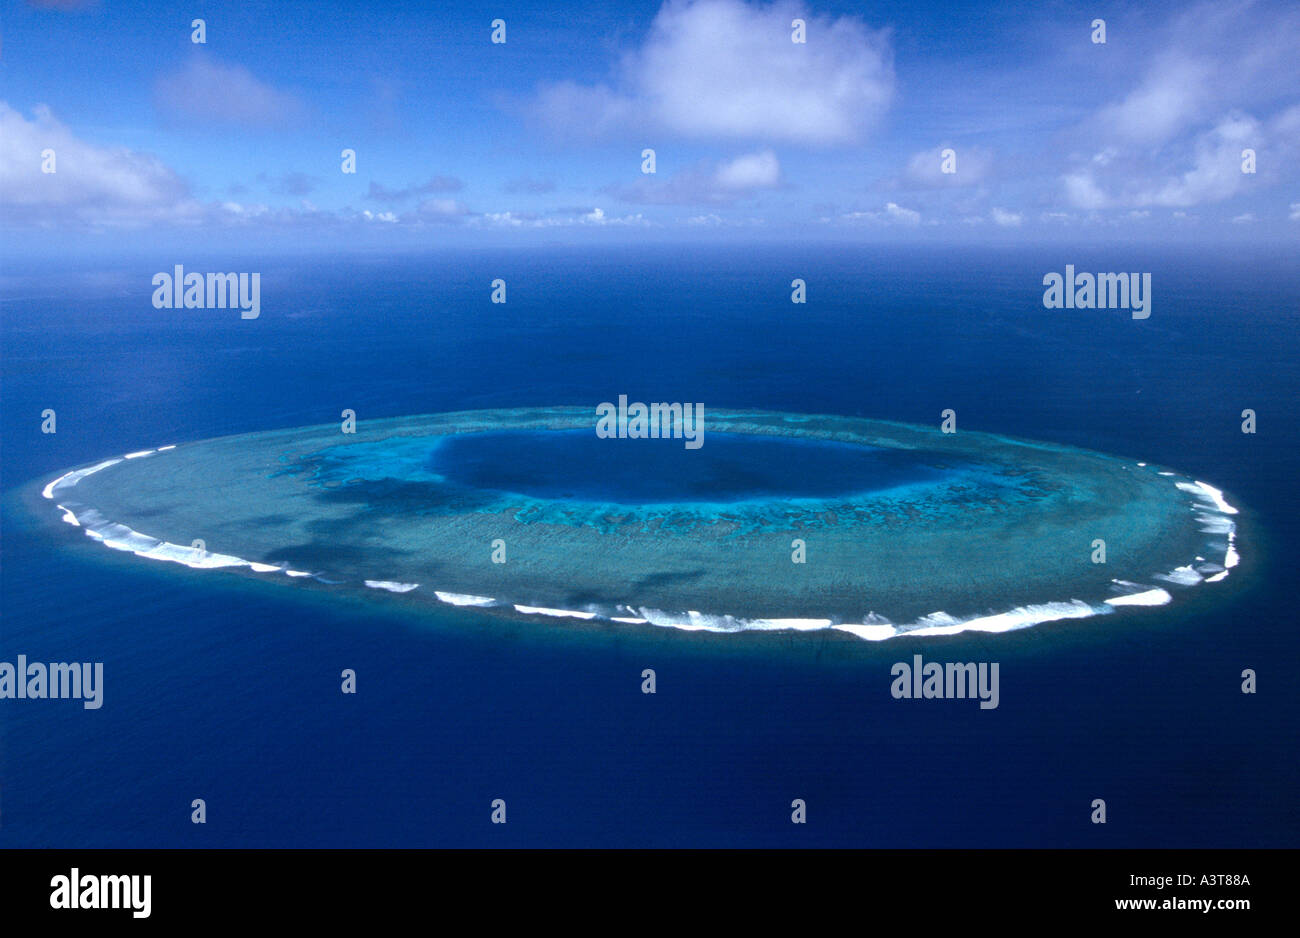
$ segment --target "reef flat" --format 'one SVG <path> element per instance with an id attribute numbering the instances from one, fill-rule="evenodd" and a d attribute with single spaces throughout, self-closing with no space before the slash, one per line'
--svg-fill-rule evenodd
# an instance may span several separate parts
<path id="1" fill-rule="evenodd" d="M 1172 601 L 1179 590 L 1224 579 L 1238 560 L 1236 511 L 1215 487 L 1172 470 L 1086 450 L 963 430 L 956 432 L 861 418 L 712 410 L 704 446 L 690 451 L 674 440 L 596 439 L 592 409 L 561 407 L 463 412 L 363 421 L 349 434 L 335 424 L 211 439 L 123 455 L 63 473 L 46 484 L 42 493 L 68 523 L 109 547 L 188 566 L 319 584 L 339 590 L 400 594 L 403 603 L 489 607 L 514 615 L 584 619 L 713 631 L 838 629 L 869 640 L 974 630 L 999 631 Z"/>

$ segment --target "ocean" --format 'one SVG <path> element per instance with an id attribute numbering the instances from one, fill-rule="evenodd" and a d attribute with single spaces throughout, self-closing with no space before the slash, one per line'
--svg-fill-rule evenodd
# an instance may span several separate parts
<path id="1" fill-rule="evenodd" d="M 186 269 L 260 271 L 261 317 L 243 321 L 236 310 L 154 310 L 151 277 L 179 262 L 172 256 L 8 264 L 0 288 L 0 660 L 103 661 L 104 706 L 91 712 L 74 701 L 5 700 L 0 706 L 0 845 L 13 847 L 362 846 L 1294 847 L 1300 839 L 1295 559 L 1300 553 L 1300 269 L 1284 250 L 1064 245 L 1017 249 L 822 245 L 650 246 L 272 258 L 183 257 Z M 627 398 L 936 424 L 952 408 L 961 428 L 1071 445 L 1167 465 L 1219 487 L 1240 510 L 1241 569 L 1166 606 L 1009 632 L 843 645 L 812 634 L 705 635 L 649 626 L 594 628 L 553 621 L 507 622 L 462 609 L 412 617 L 394 603 L 363 604 L 105 551 L 30 500 L 30 484 L 99 458 L 208 437 L 339 421 L 486 408 L 596 404 Z M 1079 270 L 1152 272 L 1151 318 L 1134 321 L 1125 310 L 1044 309 L 1042 277 L 1069 264 Z M 894 700 L 889 668 L 918 654 L 927 660 L 999 662 L 1000 706 L 984 711 L 972 700 Z M 790 303 L 792 279 L 806 280 L 808 303 Z M 356 671 L 357 694 L 340 694 L 341 670 Z M 507 802 L 507 824 L 490 823 L 494 798 Z M 791 824 L 792 800 L 807 802 L 807 824 Z M 1258 693 L 1242 694 L 1242 670 L 1257 672 Z M 206 801 L 207 823 L 191 824 L 192 800 Z M 1107 824 L 1090 823 L 1096 798 L 1106 800 Z M 641 693 L 643 669 L 656 671 L 657 693 Z M 506 304 L 489 300 L 496 278 L 508 284 Z M 1242 410 L 1256 411 L 1257 433 L 1242 433 Z M 45 409 L 56 411 L 57 433 L 40 432 Z"/>

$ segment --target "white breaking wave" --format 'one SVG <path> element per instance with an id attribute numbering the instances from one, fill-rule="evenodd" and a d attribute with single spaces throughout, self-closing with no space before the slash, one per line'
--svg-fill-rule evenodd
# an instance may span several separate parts
<path id="1" fill-rule="evenodd" d="M 75 486 L 81 479 L 123 461 L 119 458 L 113 458 L 102 462 L 94 466 L 85 469 L 68 472 L 46 485 L 42 491 L 42 495 L 47 499 L 53 499 L 55 491 L 65 488 Z"/>
<path id="2" fill-rule="evenodd" d="M 364 585 L 371 588 L 381 589 L 397 593 L 406 593 L 418 588 L 419 583 L 404 583 L 391 581 L 369 580 L 365 580 Z"/>
<path id="3" fill-rule="evenodd" d="M 1235 548 L 1235 531 L 1229 533 L 1228 544 L 1225 555 L 1223 566 L 1228 569 L 1233 568 L 1238 565 L 1240 558 L 1238 553 Z"/>
<path id="4" fill-rule="evenodd" d="M 113 549 L 132 553 L 145 558 L 174 562 L 196 569 L 211 569 L 228 567 L 251 566 L 249 562 L 235 556 L 209 552 L 198 548 L 173 544 L 141 533 L 121 524 L 104 520 L 96 510 L 86 510 L 78 520 L 88 536 Z"/>
<path id="5" fill-rule="evenodd" d="M 434 595 L 442 602 L 458 606 L 489 606 L 495 604 L 496 600 L 491 597 L 478 596 L 470 594 L 461 594 L 434 590 Z"/>
<path id="6" fill-rule="evenodd" d="M 527 606 L 515 604 L 513 608 L 520 613 L 542 615 L 556 617 L 574 618 L 586 620 L 597 618 L 597 614 L 593 612 L 578 611 L 540 607 Z"/>
<path id="7" fill-rule="evenodd" d="M 1178 483 L 1178 487 L 1185 491 L 1197 491 L 1214 505 L 1216 509 L 1226 514 L 1235 515 L 1239 510 L 1227 503 L 1223 496 L 1222 491 L 1201 481 L 1196 481 L 1193 487 L 1187 487 L 1185 483 Z"/>
<path id="8" fill-rule="evenodd" d="M 1167 574 L 1157 574 L 1156 578 L 1172 583 L 1185 586 L 1194 585 L 1202 581 L 1203 577 L 1189 565 L 1179 567 Z"/>
<path id="9" fill-rule="evenodd" d="M 895 636 L 899 634 L 893 625 L 873 624 L 841 624 L 833 627 L 837 630 L 845 631 L 867 641 L 881 641 Z"/>
<path id="10" fill-rule="evenodd" d="M 1023 606 L 1003 613 L 957 620 L 942 611 L 923 618 L 921 627 L 907 631 L 907 635 L 949 635 L 964 631 L 1004 632 L 1028 627 L 1046 622 L 1069 618 L 1084 618 L 1106 611 L 1077 600 L 1066 602 L 1056 602 Z"/>
<path id="11" fill-rule="evenodd" d="M 1172 596 L 1165 589 L 1155 588 L 1138 593 L 1110 598 L 1105 603 L 1111 606 L 1154 606 L 1167 604 L 1172 601 Z"/>

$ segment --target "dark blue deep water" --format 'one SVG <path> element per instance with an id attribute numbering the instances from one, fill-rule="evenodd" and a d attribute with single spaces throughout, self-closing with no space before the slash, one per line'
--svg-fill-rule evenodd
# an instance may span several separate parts
<path id="1" fill-rule="evenodd" d="M 941 477 L 941 471 L 908 452 L 830 442 L 707 431 L 708 415 L 705 411 L 706 434 L 697 450 L 688 450 L 683 439 L 640 439 L 613 445 L 590 430 L 489 432 L 451 436 L 442 441 L 430 461 L 431 470 L 454 482 L 479 488 L 547 499 L 639 505 L 678 502 L 730 502 L 769 497 L 802 498 L 825 497 L 880 490 Z"/>
<path id="2" fill-rule="evenodd" d="M 0 846 L 466 845 L 657 846 L 1295 846 L 1300 844 L 1296 600 L 1300 505 L 1300 284 L 1294 257 L 1249 250 L 1181 252 L 1075 246 L 1043 251 L 836 248 L 703 250 L 698 247 L 446 254 L 404 258 L 239 259 L 157 256 L 109 265 L 4 266 L 0 403 L 5 509 L 0 556 L 0 660 L 104 661 L 104 707 L 91 712 L 72 701 L 0 700 Z M 548 619 L 516 626 L 452 609 L 424 621 L 291 588 L 145 561 L 97 548 L 68 526 L 31 521 L 17 497 L 22 485 L 92 459 L 184 440 L 340 420 L 453 410 L 611 401 L 635 400 L 866 416 L 934 425 L 952 407 L 960 427 L 1071 444 L 1170 465 L 1221 487 L 1242 511 L 1243 565 L 1233 577 L 1168 608 L 1054 624 L 1011 634 L 850 645 L 820 636 L 714 636 L 573 628 Z M 230 311 L 153 310 L 150 276 L 180 262 L 192 269 L 261 271 L 262 318 L 246 322 Z M 891 698 L 889 666 L 920 652 L 929 660 L 1000 662 L 1000 706 Z M 1070 263 L 1080 270 L 1153 272 L 1153 316 L 1041 307 L 1042 275 Z M 808 281 L 808 305 L 788 302 L 793 277 Z M 807 800 L 809 824 L 789 823 L 791 799 Z M 489 283 L 507 279 L 509 304 L 491 305 Z M 508 825 L 488 823 L 493 798 L 508 802 Z M 1088 823 L 1093 798 L 1107 800 L 1108 824 Z M 358 694 L 339 693 L 341 669 L 356 670 Z M 189 823 L 192 799 L 206 799 L 208 824 Z M 658 694 L 639 692 L 645 667 L 657 670 Z M 1239 692 L 1245 668 L 1258 671 L 1258 694 Z M 57 412 L 57 434 L 39 432 L 44 409 Z M 1257 434 L 1239 430 L 1245 408 L 1257 412 Z"/>

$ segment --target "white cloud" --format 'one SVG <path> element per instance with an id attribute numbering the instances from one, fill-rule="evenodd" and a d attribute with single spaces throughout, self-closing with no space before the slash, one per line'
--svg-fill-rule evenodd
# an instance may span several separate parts
<path id="1" fill-rule="evenodd" d="M 892 220 L 906 225 L 913 226 L 919 224 L 921 217 L 919 212 L 901 207 L 893 202 L 888 202 L 885 207 L 885 211 L 888 217 Z"/>
<path id="2" fill-rule="evenodd" d="M 31 121 L 4 102 L 0 102 L 0 214 L 8 223 L 47 225 L 66 223 L 90 225 L 144 225 L 163 221 L 183 222 L 198 219 L 204 211 L 177 174 L 156 157 L 121 147 L 101 147 L 79 139 L 43 105 L 34 109 Z M 42 153 L 47 149 L 54 151 L 54 173 L 42 173 Z"/>
<path id="3" fill-rule="evenodd" d="M 1087 210 L 1095 210 L 1103 208 L 1110 204 L 1110 199 L 1098 186 L 1090 171 L 1085 170 L 1076 173 L 1066 174 L 1063 178 L 1067 198 L 1074 207 Z"/>
<path id="4" fill-rule="evenodd" d="M 1247 114 L 1228 114 L 1206 130 L 1190 138 L 1180 146 L 1166 149 L 1165 157 L 1157 162 L 1142 152 L 1099 163 L 1094 157 L 1090 165 L 1063 176 L 1066 197 L 1075 208 L 1092 209 L 1123 206 L 1184 208 L 1223 201 L 1241 192 L 1254 177 L 1241 172 L 1242 151 L 1247 148 L 1263 149 L 1276 141 L 1275 152 L 1280 153 L 1284 145 L 1276 134 Z M 1189 167 L 1180 172 L 1170 173 L 1166 167 L 1181 164 Z"/>
<path id="5" fill-rule="evenodd" d="M 305 115 L 305 108 L 295 96 L 272 87 L 256 78 L 243 66 L 219 63 L 204 56 L 195 56 L 181 70 L 157 80 L 154 90 L 155 104 L 164 116 L 179 121 L 206 124 L 233 124 L 254 127 L 269 128 L 297 122 Z"/>
<path id="6" fill-rule="evenodd" d="M 1182 208 L 1206 202 L 1221 201 L 1237 193 L 1248 177 L 1241 172 L 1241 153 L 1243 148 L 1263 141 L 1263 133 L 1254 118 L 1242 116 L 1229 116 L 1207 133 L 1200 135 L 1194 143 L 1195 152 L 1193 166 L 1176 179 L 1169 180 L 1155 192 L 1138 194 L 1139 203 Z"/>
<path id="7" fill-rule="evenodd" d="M 1182 208 L 1226 201 L 1248 190 L 1259 191 L 1291 173 L 1300 155 L 1300 105 L 1278 110 L 1278 102 L 1300 95 L 1300 72 L 1295 69 L 1294 52 L 1300 45 L 1300 9 L 1263 10 L 1249 1 L 1225 0 L 1191 6 L 1153 36 L 1150 65 L 1140 70 L 1130 91 L 1096 110 L 1065 136 L 1077 149 L 1071 165 L 1061 176 L 1065 197 L 1073 207 L 1088 210 L 1155 207 Z M 1242 151 L 1249 148 L 1259 153 L 1259 171 L 1254 174 L 1241 173 Z"/>
<path id="8" fill-rule="evenodd" d="M 715 174 L 715 180 L 722 188 L 732 190 L 750 190 L 776 187 L 780 181 L 780 167 L 776 155 L 769 150 L 763 152 L 741 156 L 721 166 Z"/>
<path id="9" fill-rule="evenodd" d="M 824 223 L 854 224 L 867 223 L 893 225 L 900 225 L 906 227 L 915 227 L 921 224 L 921 216 L 919 212 L 901 206 L 893 202 L 887 202 L 882 211 L 861 211 L 845 212 L 833 217 L 824 217 L 818 220 Z"/>
<path id="10" fill-rule="evenodd" d="M 894 74 L 888 32 L 872 30 L 857 18 L 813 16 L 796 0 L 779 0 L 765 7 L 736 0 L 686 0 L 662 5 L 643 44 L 620 62 L 613 88 L 563 82 L 542 88 L 538 110 L 544 120 L 567 133 L 589 133 L 598 137 L 616 128 L 651 129 L 690 137 L 794 142 L 811 145 L 833 145 L 859 141 L 889 106 L 894 93 Z M 791 42 L 791 20 L 805 18 L 809 40 L 803 44 Z"/>
<path id="11" fill-rule="evenodd" d="M 1300 202 L 1291 203 L 1289 207 L 1290 211 L 1289 220 L 1296 221 L 1300 221 Z"/>
<path id="12" fill-rule="evenodd" d="M 1252 213 L 1245 213 L 1231 218 L 1232 224 L 1247 224 L 1256 221 L 1256 216 Z"/>
<path id="13" fill-rule="evenodd" d="M 998 225 L 1002 227 L 1017 227 L 1021 225 L 1023 221 L 1023 214 L 1007 211 L 995 206 L 991 211 L 992 220 Z"/>
<path id="14" fill-rule="evenodd" d="M 661 181 L 656 175 L 642 175 L 633 183 L 606 187 L 606 193 L 624 201 L 641 204 L 682 205 L 727 205 L 752 197 L 760 191 L 778 188 L 781 184 L 780 164 L 775 154 L 768 150 L 741 156 L 723 163 L 701 162 Z"/>
<path id="15" fill-rule="evenodd" d="M 469 209 L 462 203 L 456 199 L 433 198 L 422 201 L 417 210 L 417 215 L 430 219 L 450 219 L 460 217 L 469 214 Z"/>
<path id="16" fill-rule="evenodd" d="M 474 225 L 499 228 L 543 228 L 566 227 L 647 226 L 651 224 L 640 213 L 622 216 L 609 216 L 598 206 L 588 211 L 565 210 L 549 214 L 504 212 L 484 214 L 472 220 Z"/>
<path id="17" fill-rule="evenodd" d="M 1200 108 L 1205 100 L 1211 69 L 1207 64 L 1170 53 L 1161 57 L 1147 73 L 1139 85 L 1121 102 L 1102 108 L 1093 120 L 1095 126 L 1124 140 L 1142 144 L 1160 144 L 1184 128 L 1198 117 Z"/>

